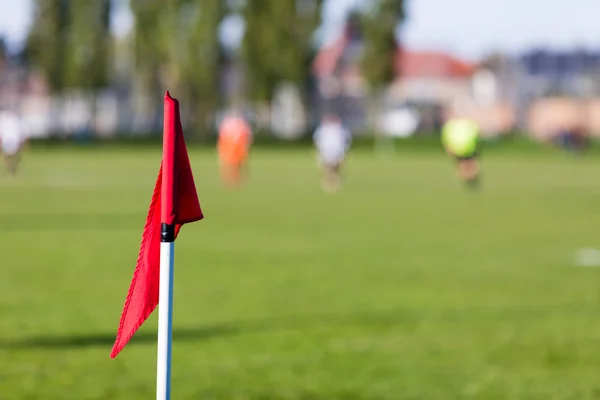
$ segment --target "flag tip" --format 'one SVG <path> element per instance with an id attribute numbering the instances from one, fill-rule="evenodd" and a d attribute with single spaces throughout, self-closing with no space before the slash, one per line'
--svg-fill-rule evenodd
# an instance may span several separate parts
<path id="1" fill-rule="evenodd" d="M 167 102 L 171 102 L 178 103 L 178 100 L 172 96 L 168 90 L 167 90 L 164 97 L 164 101 Z"/>
<path id="2" fill-rule="evenodd" d="M 115 359 L 116 357 L 119 353 L 121 349 L 117 348 L 117 346 L 116 346 L 111 350 L 110 357 L 111 359 Z"/>

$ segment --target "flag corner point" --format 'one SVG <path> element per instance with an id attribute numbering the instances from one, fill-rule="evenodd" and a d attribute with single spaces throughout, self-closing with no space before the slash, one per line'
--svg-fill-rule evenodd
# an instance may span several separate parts
<path id="1" fill-rule="evenodd" d="M 121 349 L 117 349 L 113 348 L 111 351 L 110 356 L 111 359 L 115 359 L 120 352 Z"/>

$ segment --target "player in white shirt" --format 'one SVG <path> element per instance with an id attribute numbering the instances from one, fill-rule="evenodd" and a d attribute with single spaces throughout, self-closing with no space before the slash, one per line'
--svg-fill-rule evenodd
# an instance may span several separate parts
<path id="1" fill-rule="evenodd" d="M 20 119 L 17 114 L 11 111 L 2 111 L 0 114 L 0 151 L 2 152 L 5 164 L 10 174 L 16 175 L 20 160 L 22 148 L 25 142 L 25 136 L 23 130 L 23 126 Z"/>
<path id="2" fill-rule="evenodd" d="M 314 134 L 313 139 L 318 155 L 318 160 L 323 172 L 322 181 L 322 185 L 324 190 L 331 192 L 338 190 L 341 184 L 341 168 L 351 143 L 351 134 L 343 125 L 340 119 L 337 115 L 329 113 L 324 116 L 321 123 Z"/>

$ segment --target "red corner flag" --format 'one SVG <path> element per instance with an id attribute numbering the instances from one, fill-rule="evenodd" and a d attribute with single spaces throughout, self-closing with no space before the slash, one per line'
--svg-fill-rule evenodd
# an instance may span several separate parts
<path id="1" fill-rule="evenodd" d="M 152 197 L 144 229 L 137 263 L 120 321 L 116 339 L 110 356 L 114 359 L 156 307 L 159 299 L 161 225 L 173 227 L 170 239 L 162 237 L 163 241 L 174 241 L 183 224 L 201 220 L 203 216 L 198 199 L 181 126 L 179 111 L 179 102 L 166 91 L 164 104 L 163 158 Z"/>

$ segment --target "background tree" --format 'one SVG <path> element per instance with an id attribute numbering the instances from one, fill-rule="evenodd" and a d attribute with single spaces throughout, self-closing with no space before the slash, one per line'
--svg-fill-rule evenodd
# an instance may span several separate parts
<path id="1" fill-rule="evenodd" d="M 68 2 L 67 18 L 68 22 L 66 34 L 67 38 L 66 56 L 64 60 L 65 79 L 64 83 L 66 87 L 95 90 L 108 85 L 112 58 L 112 37 L 110 29 L 111 0 L 79 1 L 72 0 Z"/>
<path id="2" fill-rule="evenodd" d="M 243 42 L 242 50 L 248 93 L 251 100 L 258 102 L 270 102 L 276 85 L 282 81 L 289 81 L 295 83 L 302 90 L 306 89 L 310 80 L 310 64 L 314 54 L 313 43 L 313 35 L 320 21 L 320 11 L 324 0 L 248 0 L 243 12 L 246 23 L 246 31 Z"/>
<path id="3" fill-rule="evenodd" d="M 399 44 L 396 38 L 396 30 L 399 24 L 405 18 L 404 5 L 404 0 L 377 0 L 359 15 L 361 29 L 364 40 L 364 49 L 361 60 L 361 68 L 362 74 L 368 84 L 371 125 L 375 122 L 374 118 L 381 112 L 380 102 L 384 89 L 396 79 L 396 58 L 399 53 Z"/>
<path id="4" fill-rule="evenodd" d="M 219 38 L 219 27 L 226 13 L 226 6 L 222 0 L 201 0 L 190 6 L 190 10 L 185 11 L 184 37 L 180 39 L 184 49 L 181 67 L 181 78 L 185 89 L 183 93 L 189 105 L 188 116 L 188 121 L 191 126 L 199 127 L 211 120 L 211 115 L 222 105 L 220 80 L 225 60 L 222 47 Z"/>
<path id="5" fill-rule="evenodd" d="M 67 87 L 75 87 L 85 89 L 96 89 L 107 85 L 111 66 L 112 40 L 110 29 L 111 0 L 100 0 L 85 2 L 69 0 L 36 0 L 34 22 L 26 43 L 25 52 L 27 59 L 33 66 L 41 69 L 47 78 L 53 91 L 60 91 Z"/>
<path id="6" fill-rule="evenodd" d="M 0 69 L 5 65 L 9 58 L 9 54 L 6 42 L 3 36 L 0 36 Z"/>
<path id="7" fill-rule="evenodd" d="M 131 0 L 130 5 L 135 21 L 133 32 L 134 78 L 135 88 L 138 93 L 142 108 L 157 121 L 160 117 L 162 93 L 161 73 L 164 69 L 168 54 L 168 43 L 173 41 L 173 32 L 170 28 L 169 21 L 173 12 L 173 2 L 169 0 L 160 2 L 153 0 Z"/>
<path id="8" fill-rule="evenodd" d="M 32 65 L 40 69 L 45 75 L 52 91 L 60 91 L 64 87 L 66 80 L 64 61 L 67 54 L 69 22 L 69 0 L 35 0 L 33 24 L 27 39 L 24 51 L 24 58 Z"/>
<path id="9" fill-rule="evenodd" d="M 89 96 L 93 130 L 95 128 L 96 116 L 96 99 L 97 89 L 108 86 L 113 48 L 110 27 L 111 0 L 80 1 L 70 0 L 36 0 L 34 22 L 25 47 L 25 56 L 32 66 L 39 68 L 45 75 L 53 92 L 61 92 L 69 87 L 86 91 Z"/>
<path id="10" fill-rule="evenodd" d="M 218 86 L 220 70 L 221 54 L 218 32 L 219 26 L 225 12 L 225 6 L 221 0 L 166 0 L 162 1 L 132 0 L 131 7 L 135 17 L 135 43 L 136 73 L 143 87 L 144 96 L 151 99 L 160 99 L 166 89 L 171 90 L 173 94 L 182 100 L 183 116 L 191 130 L 198 130 L 201 124 L 218 106 Z M 160 110 L 160 103 L 155 101 L 153 109 Z"/>

